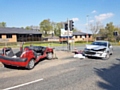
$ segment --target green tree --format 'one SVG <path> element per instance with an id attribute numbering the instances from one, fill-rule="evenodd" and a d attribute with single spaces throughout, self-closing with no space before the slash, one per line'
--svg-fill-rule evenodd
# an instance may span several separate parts
<path id="1" fill-rule="evenodd" d="M 107 30 L 106 32 L 105 28 L 101 28 L 98 34 L 97 35 L 102 37 L 107 38 Z"/>
<path id="2" fill-rule="evenodd" d="M 24 28 L 27 30 L 31 30 L 31 27 L 27 26 Z"/>
<path id="3" fill-rule="evenodd" d="M 107 40 L 111 41 L 115 41 L 116 39 L 116 38 L 113 34 L 113 32 L 117 31 L 118 32 L 119 32 L 119 28 L 115 27 L 113 24 L 113 22 L 109 22 L 111 23 L 107 23 L 105 27 L 105 28 L 100 29 L 99 33 L 98 33 L 101 37 L 105 37 Z"/>
<path id="4" fill-rule="evenodd" d="M 56 36 L 60 36 L 61 32 L 61 30 L 63 27 L 63 23 L 61 22 L 57 23 L 56 22 L 56 27 L 54 31 Z"/>
<path id="5" fill-rule="evenodd" d="M 120 40 L 120 28 L 119 27 L 115 27 L 117 28 L 114 30 L 118 32 L 118 36 L 115 36 L 117 42 L 119 42 Z"/>
<path id="6" fill-rule="evenodd" d="M 112 22 L 108 23 L 107 22 L 105 29 L 107 33 L 107 39 L 111 41 L 114 41 L 115 40 L 115 36 L 114 38 L 113 33 L 116 29 Z"/>
<path id="7" fill-rule="evenodd" d="M 24 29 L 24 27 L 21 27 L 21 29 Z"/>
<path id="8" fill-rule="evenodd" d="M 50 32 L 51 30 L 52 32 L 53 28 L 49 19 L 45 19 L 47 20 L 43 20 L 39 25 L 40 25 L 40 29 L 44 36 L 47 36 Z"/>
<path id="9" fill-rule="evenodd" d="M 4 22 L 0 22 L 0 27 L 6 27 L 6 23 Z"/>

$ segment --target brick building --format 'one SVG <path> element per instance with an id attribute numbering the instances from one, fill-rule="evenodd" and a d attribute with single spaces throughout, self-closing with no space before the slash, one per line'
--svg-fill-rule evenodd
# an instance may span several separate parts
<path id="1" fill-rule="evenodd" d="M 20 28 L 7 28 L 9 27 L 5 28 L 7 27 L 4 28 L 0 27 L 0 39 L 1 41 L 14 42 L 19 42 L 34 41 L 40 41 L 42 38 L 42 33 L 41 33 L 38 31 L 32 30 L 28 30 Z"/>
<path id="2" fill-rule="evenodd" d="M 73 37 L 71 37 L 75 40 L 73 41 L 88 41 L 86 40 L 90 41 L 94 41 L 93 40 L 92 34 L 90 34 L 78 31 L 79 32 L 73 32 Z"/>

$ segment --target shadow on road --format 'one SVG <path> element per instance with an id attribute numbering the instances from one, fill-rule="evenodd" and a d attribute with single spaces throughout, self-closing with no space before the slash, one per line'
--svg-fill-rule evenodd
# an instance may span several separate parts
<path id="1" fill-rule="evenodd" d="M 105 90 L 120 90 L 120 64 L 113 64 L 113 66 L 111 66 L 111 67 L 107 69 L 105 68 L 99 69 L 95 68 L 95 73 L 96 71 L 97 75 L 101 77 L 105 82 L 101 82 L 99 81 L 97 82 L 98 86 L 104 89 Z M 118 60 L 120 61 L 120 59 L 115 59 Z"/>

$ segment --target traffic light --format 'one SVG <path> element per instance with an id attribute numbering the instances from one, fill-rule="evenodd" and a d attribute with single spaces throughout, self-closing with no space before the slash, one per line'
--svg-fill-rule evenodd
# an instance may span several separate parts
<path id="1" fill-rule="evenodd" d="M 74 24 L 73 26 L 74 23 L 73 20 L 70 20 L 69 23 L 69 27 L 71 32 L 74 28 Z"/>
<path id="2" fill-rule="evenodd" d="M 68 23 L 63 24 L 66 26 L 64 26 L 65 30 L 68 30 Z"/>

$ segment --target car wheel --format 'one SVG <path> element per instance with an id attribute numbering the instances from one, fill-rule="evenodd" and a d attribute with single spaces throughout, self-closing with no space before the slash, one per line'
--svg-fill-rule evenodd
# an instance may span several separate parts
<path id="1" fill-rule="evenodd" d="M 31 59 L 28 64 L 27 69 L 31 70 L 32 69 L 34 68 L 35 64 L 34 59 Z"/>
<path id="2" fill-rule="evenodd" d="M 53 58 L 53 54 L 50 52 L 51 53 L 47 53 L 47 59 L 51 60 Z"/>
<path id="3" fill-rule="evenodd" d="M 110 54 L 108 53 L 104 56 L 106 57 L 101 58 L 104 60 L 108 60 L 110 58 Z"/>

